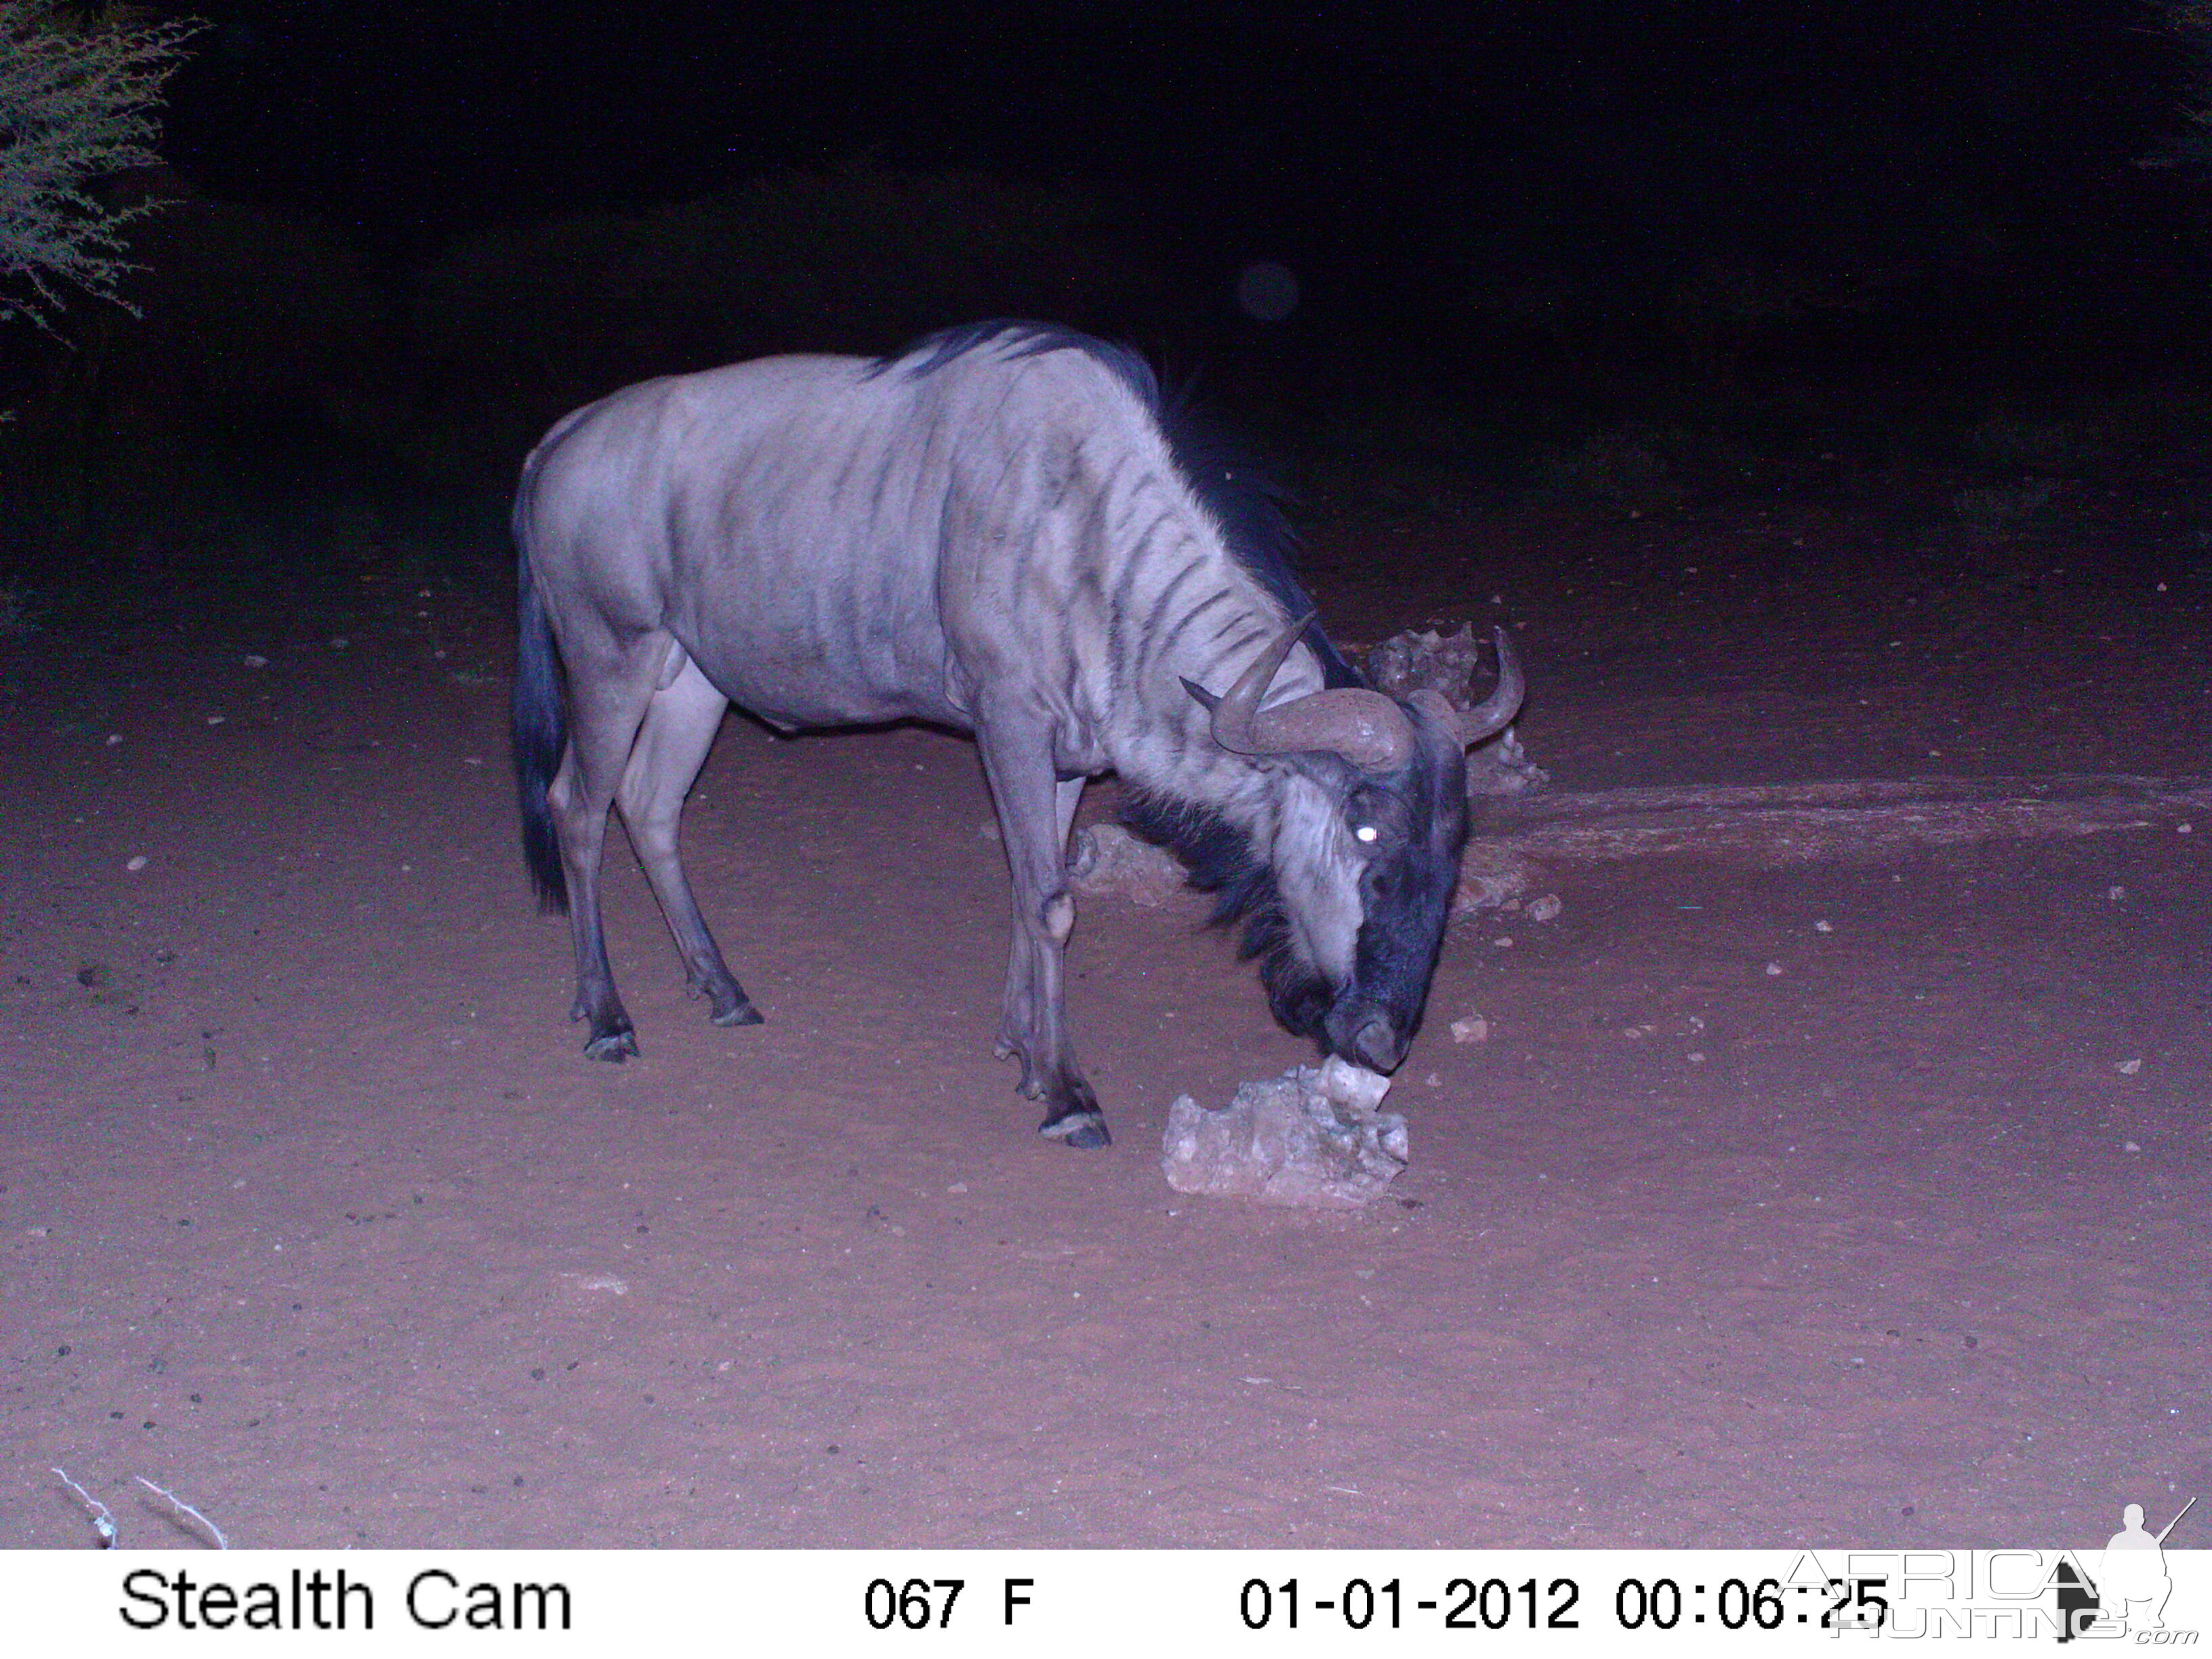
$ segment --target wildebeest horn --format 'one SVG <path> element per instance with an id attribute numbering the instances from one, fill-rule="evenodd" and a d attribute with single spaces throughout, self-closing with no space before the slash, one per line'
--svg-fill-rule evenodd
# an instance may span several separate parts
<path id="1" fill-rule="evenodd" d="M 1492 630 L 1498 655 L 1498 682 L 1491 696 L 1476 708 L 1464 711 L 1453 711 L 1453 720 L 1462 746 L 1470 746 L 1492 736 L 1513 723 L 1525 695 L 1524 677 L 1503 627 Z"/>
<path id="2" fill-rule="evenodd" d="M 1211 711 L 1212 738 L 1226 750 L 1249 756 L 1322 751 L 1337 755 L 1367 771 L 1387 771 L 1403 765 L 1413 751 L 1413 733 L 1402 709 L 1388 696 L 1362 688 L 1327 689 L 1270 708 L 1259 706 L 1289 652 L 1317 613 L 1310 611 L 1293 622 L 1257 658 L 1225 695 L 1217 698 L 1188 678 L 1182 682 L 1191 695 Z"/>

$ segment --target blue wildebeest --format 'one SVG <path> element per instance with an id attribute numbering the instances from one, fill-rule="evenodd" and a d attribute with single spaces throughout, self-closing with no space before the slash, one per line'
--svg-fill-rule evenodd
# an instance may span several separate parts
<path id="1" fill-rule="evenodd" d="M 761 1019 L 726 964 L 686 881 L 676 844 L 680 806 L 731 702 L 782 730 L 917 719 L 974 732 L 1011 869 L 1015 921 L 998 1052 L 1021 1059 L 1023 1092 L 1046 1103 L 1042 1133 L 1079 1146 L 1106 1144 L 1106 1124 L 1076 1060 L 1063 1012 L 1062 951 L 1075 918 L 1065 872 L 1068 832 L 1085 779 L 1112 769 L 1134 787 L 1136 822 L 1182 854 L 1227 921 L 1242 916 L 1280 1022 L 1363 1066 L 1394 1070 L 1420 1023 L 1467 832 L 1463 746 L 1503 729 L 1518 708 L 1522 679 L 1500 634 L 1500 684 L 1482 708 L 1461 714 L 1433 692 L 1396 702 L 1367 688 L 1314 623 L 1271 503 L 1203 459 L 1139 356 L 1058 327 L 998 322 L 935 335 L 892 359 L 785 356 L 633 386 L 558 422 L 526 462 L 513 517 L 520 554 L 520 645 L 513 718 L 525 851 L 542 897 L 569 912 L 587 1054 L 616 1060 L 637 1051 L 603 943 L 598 885 L 609 806 L 617 805 L 685 963 L 719 1025 Z"/>

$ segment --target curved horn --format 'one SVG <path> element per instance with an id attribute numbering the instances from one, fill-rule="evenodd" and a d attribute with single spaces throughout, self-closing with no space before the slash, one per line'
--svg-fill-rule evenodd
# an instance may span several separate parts
<path id="1" fill-rule="evenodd" d="M 1263 651 L 1225 695 L 1218 699 L 1186 678 L 1182 684 L 1212 714 L 1212 736 L 1225 750 L 1252 756 L 1305 752 L 1332 752 L 1367 771 L 1391 770 L 1403 765 L 1413 750 L 1414 736 L 1404 713 L 1392 699 L 1371 690 L 1350 687 L 1319 691 L 1268 709 L 1259 706 L 1288 653 L 1317 613 L 1311 611 L 1297 619 Z"/>
<path id="2" fill-rule="evenodd" d="M 1504 629 L 1500 627 L 1492 629 L 1498 656 L 1498 682 L 1491 696 L 1477 707 L 1457 714 L 1455 723 L 1462 746 L 1473 745 L 1510 726 L 1519 711 L 1526 690 L 1521 669 Z"/>

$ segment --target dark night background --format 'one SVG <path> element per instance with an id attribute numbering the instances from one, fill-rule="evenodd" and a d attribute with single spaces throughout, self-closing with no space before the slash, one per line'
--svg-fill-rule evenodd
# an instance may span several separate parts
<path id="1" fill-rule="evenodd" d="M 1826 1547 L 2092 1549 L 2133 1502 L 2160 1525 L 2212 1480 L 2212 2 L 1451 4 L 871 6 L 174 0 L 205 21 L 163 110 L 165 165 L 101 187 L 168 204 L 135 228 L 130 313 L 88 297 L 0 349 L 0 991 L 12 1040 L 0 1098 L 0 1547 L 90 1546 L 89 1502 L 113 1504 L 127 1548 L 229 1539 L 300 1547 Z M 1176 1110 L 1309 1058 L 1172 868 L 1107 853 L 1122 787 L 1089 793 L 1066 1000 L 1117 1144 L 1079 1153 L 1042 1142 L 992 1050 L 1007 957 L 1005 841 L 973 746 L 921 725 L 796 738 L 725 720 L 682 825 L 697 895 L 767 1023 L 710 1025 L 635 861 L 608 833 L 607 929 L 642 1052 L 621 1067 L 583 1057 L 563 923 L 532 913 L 508 768 L 519 611 L 507 511 L 522 459 L 556 416 L 631 381 L 787 349 L 880 353 L 928 330 L 996 315 L 1051 319 L 1135 343 L 1276 465 L 1329 635 L 1365 664 L 1446 659 L 1428 628 L 1511 641 L 1528 690 L 1513 727 L 1471 757 L 1470 842 L 1417 1049 L 1393 1085 L 1415 1158 L 1367 1212 L 1292 1217 L 1163 1186 L 1158 1153 Z M 1445 902 L 1433 739 L 1412 782 L 1376 781 L 1393 820 L 1433 799 L 1418 879 L 1364 875 L 1401 918 Z M 703 697 L 692 679 L 640 738 L 665 767 Z M 1256 873 L 1254 939 L 1289 937 Z M 1361 952 L 1410 960 L 1387 922 Z"/>
<path id="2" fill-rule="evenodd" d="M 628 380 L 783 349 L 879 351 L 925 328 L 988 314 L 1042 314 L 1137 342 L 1270 446 L 1311 505 L 1396 493 L 1421 506 L 1486 513 L 1546 489 L 1705 491 L 1792 456 L 1951 457 L 1990 422 L 2136 439 L 2188 421 L 2209 278 L 2201 178 L 2160 161 L 2192 97 L 2190 58 L 2146 5 L 1071 5 L 1030 13 L 924 6 L 629 9 L 560 4 L 362 7 L 216 2 L 170 97 L 164 141 L 181 204 L 143 229 L 141 322 L 80 304 L 69 353 L 26 337 L 9 340 L 10 554 L 187 535 L 179 520 L 294 500 L 492 501 L 548 419 Z M 1264 260 L 1295 273 L 1299 302 L 1279 321 L 1239 310 L 1238 274 Z M 1999 460 L 2033 460 L 2037 441 L 2000 439 Z"/>

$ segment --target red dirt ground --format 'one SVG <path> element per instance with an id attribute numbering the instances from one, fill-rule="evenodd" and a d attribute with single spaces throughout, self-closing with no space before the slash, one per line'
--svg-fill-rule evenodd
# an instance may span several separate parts
<path id="1" fill-rule="evenodd" d="M 2129 1500 L 2161 1515 L 2212 1483 L 2208 1262 L 2209 823 L 1764 871 L 1678 859 L 1551 868 L 1557 921 L 1489 914 L 1455 928 L 1423 1036 L 1389 1100 L 1411 1120 L 1414 1164 L 1370 1210 L 1319 1215 L 1176 1195 L 1157 1167 L 1165 1104 L 1182 1091 L 1212 1103 L 1305 1056 L 1199 912 L 1087 902 L 1072 954 L 1071 1013 L 1117 1144 L 1089 1154 L 1045 1143 L 990 1048 L 1004 961 L 1005 882 L 971 747 L 922 730 L 780 739 L 732 720 L 686 820 L 691 869 L 733 965 L 770 1024 L 729 1032 L 707 1024 L 625 848 L 610 880 L 613 951 L 645 1054 L 621 1068 L 580 1057 L 562 923 L 532 913 L 517 851 L 502 729 L 510 629 L 493 594 L 392 557 L 276 594 L 185 569 L 170 602 L 129 622 L 0 641 L 0 794 L 16 846 L 0 879 L 0 970 L 10 1048 L 0 1117 L 0 1547 L 93 1541 L 56 1465 L 118 1508 L 126 1546 L 185 1542 L 132 1476 L 171 1487 L 246 1546 L 2093 1546 Z M 1612 521 L 1373 524 L 1320 536 L 1316 582 L 1339 635 L 1364 641 L 1433 616 L 1515 621 L 1534 688 L 1522 736 L 1562 787 L 1990 773 L 2209 771 L 2203 475 L 2149 470 L 2069 494 L 2041 537 L 1978 539 L 1945 519 L 1940 480 Z M 1448 1022 L 1479 1012 L 1489 1040 L 1455 1045 Z"/>

